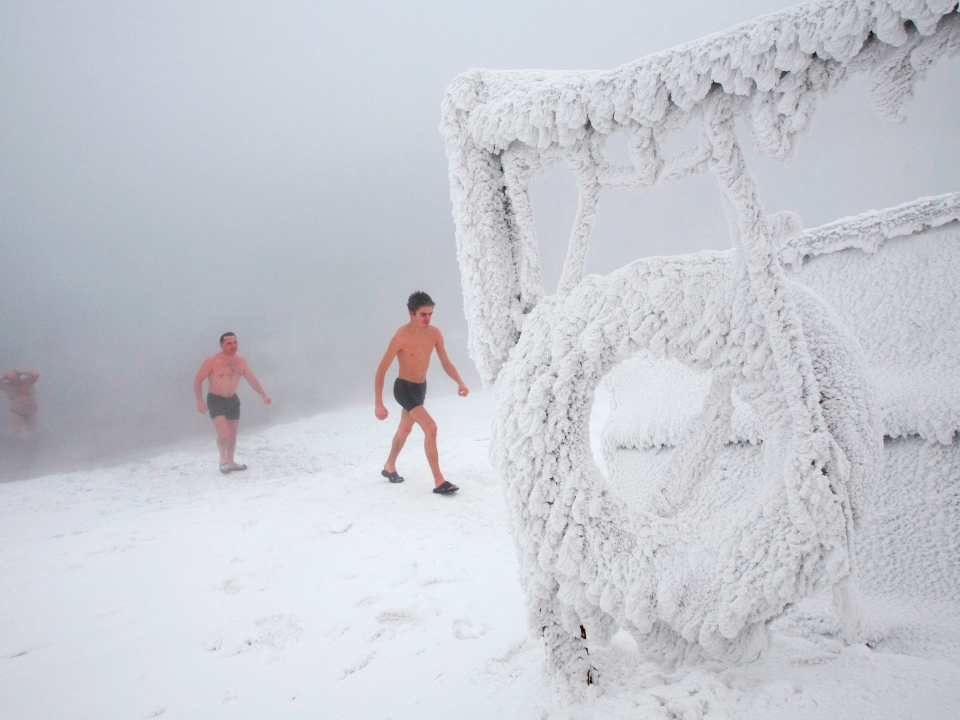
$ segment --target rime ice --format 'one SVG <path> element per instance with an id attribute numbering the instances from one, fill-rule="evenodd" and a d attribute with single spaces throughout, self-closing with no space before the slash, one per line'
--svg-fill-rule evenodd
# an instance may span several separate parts
<path id="1" fill-rule="evenodd" d="M 549 665 L 575 694 L 590 680 L 589 648 L 601 646 L 619 629 L 630 630 L 645 656 L 668 665 L 706 660 L 730 664 L 755 657 L 767 645 L 767 623 L 799 603 L 810 618 L 848 641 L 860 637 L 858 560 L 868 586 L 884 574 L 867 570 L 880 548 L 862 530 L 864 516 L 874 512 L 885 460 L 883 438 L 915 434 L 950 442 L 958 403 L 929 385 L 917 395 L 907 383 L 879 385 L 882 375 L 917 378 L 906 343 L 880 349 L 858 305 L 880 297 L 885 280 L 896 276 L 895 261 L 866 268 L 848 256 L 937 225 L 954 235 L 958 196 L 945 196 L 801 234 L 800 219 L 791 213 L 765 214 L 734 129 L 738 119 L 746 124 L 758 149 L 772 160 L 791 158 L 822 94 L 837 89 L 850 73 L 869 71 L 871 104 L 880 117 L 901 123 L 916 80 L 939 58 L 960 51 L 960 21 L 955 2 L 833 1 L 801 5 L 606 72 L 470 71 L 453 81 L 444 100 L 443 118 L 471 354 L 497 405 L 491 454 L 505 484 L 533 632 L 545 638 Z M 717 176 L 735 250 L 639 260 L 605 277 L 583 276 L 590 235 L 602 190 L 621 186 L 640 190 L 707 170 Z M 532 178 L 561 160 L 573 168 L 581 194 L 557 294 L 544 293 L 528 188 Z M 609 484 L 592 461 L 586 430 L 595 387 L 614 367 L 639 356 L 614 377 L 615 409 L 604 441 L 614 470 Z M 668 137 L 693 122 L 700 124 L 697 146 L 665 158 L 660 149 Z M 604 143 L 613 131 L 628 135 L 631 165 L 612 165 L 605 157 Z M 663 377 L 683 385 L 686 402 L 664 409 Z M 883 329 L 892 338 L 904 316 L 895 312 Z M 633 447 L 645 457 L 627 461 L 618 450 Z M 905 391 L 914 400 L 892 401 L 888 393 Z M 933 279 L 925 291 L 943 291 Z"/>

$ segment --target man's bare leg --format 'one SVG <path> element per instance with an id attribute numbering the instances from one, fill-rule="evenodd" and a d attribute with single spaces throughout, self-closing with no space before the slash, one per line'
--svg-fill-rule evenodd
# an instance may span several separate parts
<path id="1" fill-rule="evenodd" d="M 384 470 L 390 473 L 396 473 L 396 462 L 414 425 L 414 420 L 407 411 L 403 408 L 398 428 L 392 441 L 390 454 L 384 465 Z"/>
<path id="2" fill-rule="evenodd" d="M 434 477 L 435 484 L 437 488 L 445 482 L 439 467 L 437 443 L 437 424 L 422 405 L 414 408 L 408 414 L 423 429 L 425 437 L 424 442 L 424 448 L 427 459 Z"/>
<path id="3" fill-rule="evenodd" d="M 14 438 L 19 438 L 23 435 L 24 421 L 22 416 L 14 412 L 10 412 L 11 431 Z"/>
<path id="4" fill-rule="evenodd" d="M 227 462 L 232 467 L 236 467 L 234 456 L 237 439 L 239 420 L 228 420 L 226 421 L 229 434 L 227 452 Z"/>
<path id="5" fill-rule="evenodd" d="M 220 464 L 232 467 L 235 465 L 234 456 L 237 434 L 238 420 L 228 420 L 223 416 L 218 416 L 213 419 L 213 423 L 217 431 L 217 444 L 220 454 Z"/>
<path id="6" fill-rule="evenodd" d="M 215 416 L 212 420 L 217 432 L 217 442 L 220 458 L 220 465 L 228 465 L 227 453 L 229 444 L 229 430 L 227 426 L 227 419 L 223 416 Z"/>

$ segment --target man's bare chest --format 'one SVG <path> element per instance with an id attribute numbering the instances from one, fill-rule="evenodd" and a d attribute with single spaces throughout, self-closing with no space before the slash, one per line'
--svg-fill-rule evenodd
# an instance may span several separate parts
<path id="1" fill-rule="evenodd" d="M 400 355 L 404 355 L 410 358 L 421 358 L 425 359 L 429 358 L 436 344 L 432 339 L 411 339 L 404 342 L 401 346 L 400 351 Z"/>
<path id="2" fill-rule="evenodd" d="M 240 376 L 243 369 L 243 365 L 242 361 L 234 359 L 219 359 L 213 363 L 213 375 L 223 379 L 232 379 Z"/>

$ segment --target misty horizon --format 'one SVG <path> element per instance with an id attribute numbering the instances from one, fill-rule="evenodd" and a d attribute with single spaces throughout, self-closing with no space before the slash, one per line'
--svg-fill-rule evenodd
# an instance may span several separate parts
<path id="1" fill-rule="evenodd" d="M 0 369 L 39 370 L 40 454 L 26 474 L 74 469 L 191 438 L 207 441 L 216 460 L 210 419 L 196 411 L 191 383 L 202 361 L 215 352 L 222 332 L 236 332 L 242 353 L 275 403 L 269 408 L 243 383 L 240 455 L 243 431 L 359 402 L 372 402 L 374 371 L 393 332 L 407 320 L 405 298 L 416 289 L 431 293 L 450 357 L 472 391 L 482 389 L 468 353 L 444 148 L 438 128 L 444 89 L 455 76 L 472 68 L 607 69 L 794 4 L 756 0 L 718 5 L 688 1 L 669 5 L 611 2 L 584 15 L 576 3 L 418 4 L 396 7 L 387 3 L 194 6 L 183 2 L 136 8 L 118 3 L 5 5 L 0 8 L 0 151 L 1 159 Z M 794 210 L 808 229 L 839 218 L 960 189 L 960 62 L 939 62 L 918 85 L 905 126 L 888 125 L 871 113 L 863 75 L 852 78 L 843 92 L 823 103 L 794 161 L 782 165 L 749 155 L 768 212 Z M 638 257 L 730 247 L 717 186 L 710 175 L 644 193 L 612 190 L 603 196 L 587 270 L 605 274 Z M 561 166 L 535 182 L 531 191 L 548 293 L 555 287 L 577 205 L 572 172 Z M 430 396 L 452 394 L 457 387 L 432 363 Z M 12 451 L 3 426 L 0 454 Z"/>

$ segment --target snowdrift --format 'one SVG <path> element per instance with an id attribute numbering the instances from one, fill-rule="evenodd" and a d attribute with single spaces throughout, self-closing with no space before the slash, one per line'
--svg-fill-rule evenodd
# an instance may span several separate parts
<path id="1" fill-rule="evenodd" d="M 813 598 L 809 620 L 845 640 L 858 637 L 860 588 L 881 591 L 906 579 L 951 593 L 952 574 L 923 578 L 929 567 L 949 561 L 941 551 L 957 527 L 954 517 L 905 506 L 917 483 L 940 482 L 947 500 L 957 402 L 937 381 L 951 378 L 955 337 L 942 331 L 957 303 L 947 283 L 956 232 L 956 196 L 946 196 L 802 233 L 799 218 L 788 212 L 767 215 L 742 153 L 735 123 L 744 120 L 758 149 L 773 160 L 790 158 L 823 93 L 836 90 L 851 73 L 869 71 L 872 108 L 884 119 L 902 123 L 915 82 L 935 60 L 960 51 L 960 21 L 956 1 L 831 0 L 798 6 L 607 72 L 472 71 L 458 77 L 446 91 L 441 129 L 446 142 L 471 354 L 496 405 L 490 454 L 505 483 L 533 632 L 545 640 L 549 666 L 574 694 L 593 681 L 589 648 L 605 644 L 619 628 L 630 631 L 647 657 L 669 666 L 681 662 L 735 663 L 755 657 L 767 645 L 767 622 Z M 584 276 L 585 259 L 599 198 L 607 187 L 647 188 L 709 170 L 720 184 L 734 250 L 639 260 L 605 277 Z M 558 292 L 544 293 L 528 189 L 531 179 L 561 160 L 573 168 L 581 193 Z M 598 381 L 619 366 L 613 378 L 615 411 L 603 442 L 614 472 L 605 479 L 593 462 L 586 431 Z M 668 137 L 693 123 L 700 127 L 697 146 L 668 157 L 660 151 Z M 610 164 L 604 145 L 614 131 L 628 136 L 631 164 Z M 899 532 L 914 548 L 899 555 Z M 914 479 L 891 491 L 903 473 Z"/>

